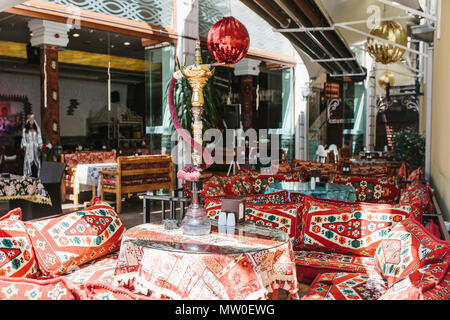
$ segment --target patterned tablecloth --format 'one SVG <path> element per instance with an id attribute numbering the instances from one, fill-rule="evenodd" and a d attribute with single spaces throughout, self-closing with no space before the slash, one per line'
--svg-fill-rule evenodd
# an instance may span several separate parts
<path id="1" fill-rule="evenodd" d="M 101 188 L 99 174 L 100 171 L 115 171 L 117 168 L 117 163 L 94 163 L 92 164 L 78 164 L 76 168 L 75 176 L 74 181 L 74 193 L 78 194 L 82 191 L 92 190 L 92 186 L 97 186 L 97 194 L 100 194 Z M 86 186 L 91 186 L 87 188 Z"/>
<path id="2" fill-rule="evenodd" d="M 15 175 L 11 175 L 8 177 L 0 177 L 0 200 L 24 200 L 40 204 L 52 205 L 50 197 L 44 186 L 39 179 L 31 177 L 21 176 Z"/>
<path id="3" fill-rule="evenodd" d="M 151 295 L 157 298 L 166 297 L 173 299 L 198 300 L 221 300 L 266 299 L 268 293 L 279 288 L 288 290 L 290 299 L 298 299 L 296 268 L 291 243 L 284 232 L 282 241 L 269 235 L 273 233 L 280 235 L 282 231 L 248 225 L 238 227 L 231 233 L 224 232 L 213 225 L 211 235 L 193 237 L 183 235 L 181 229 L 165 230 L 162 224 L 144 224 L 128 230 L 124 235 L 116 268 L 114 284 L 128 288 L 142 294 Z M 251 228 L 265 231 L 269 236 L 261 236 L 261 232 L 252 232 Z"/>
<path id="4" fill-rule="evenodd" d="M 288 191 L 290 197 L 290 193 L 293 192 L 305 194 L 310 196 L 328 199 L 344 201 L 351 202 L 355 201 L 355 189 L 351 186 L 340 184 L 331 184 L 327 183 L 324 185 L 316 185 L 314 189 L 312 187 L 310 182 L 281 182 L 279 183 L 271 184 L 267 186 L 265 190 L 265 194 L 277 192 L 284 190 Z"/>

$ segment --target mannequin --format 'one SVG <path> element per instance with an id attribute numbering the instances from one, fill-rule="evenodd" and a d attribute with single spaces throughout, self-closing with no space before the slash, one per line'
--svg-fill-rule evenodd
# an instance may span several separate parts
<path id="1" fill-rule="evenodd" d="M 43 144 L 40 128 L 35 120 L 34 114 L 30 114 L 23 129 L 22 135 L 21 148 L 25 149 L 24 166 L 24 176 L 33 176 L 38 177 L 40 169 L 40 149 L 42 148 Z"/>

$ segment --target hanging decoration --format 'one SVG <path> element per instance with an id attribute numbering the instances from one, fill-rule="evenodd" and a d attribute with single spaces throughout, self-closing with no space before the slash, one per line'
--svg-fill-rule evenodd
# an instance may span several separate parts
<path id="1" fill-rule="evenodd" d="M 378 79 L 378 84 L 381 89 L 385 90 L 387 86 L 388 82 L 391 87 L 394 86 L 395 82 L 395 78 L 394 74 L 388 71 L 384 72 L 383 72 Z"/>
<path id="2" fill-rule="evenodd" d="M 366 50 L 375 61 L 384 64 L 397 63 L 402 57 L 406 50 L 394 45 L 393 43 L 406 47 L 407 45 L 407 33 L 404 27 L 400 23 L 390 20 L 381 22 L 378 26 L 374 27 L 370 32 L 373 37 L 367 37 Z M 392 42 L 388 43 L 379 39 L 383 39 Z"/>
<path id="3" fill-rule="evenodd" d="M 250 40 L 248 32 L 245 26 L 239 21 L 233 17 L 224 17 L 213 25 L 210 30 L 207 37 L 207 46 L 210 53 L 215 60 L 220 63 L 233 64 L 237 63 L 247 54 L 250 44 Z"/>

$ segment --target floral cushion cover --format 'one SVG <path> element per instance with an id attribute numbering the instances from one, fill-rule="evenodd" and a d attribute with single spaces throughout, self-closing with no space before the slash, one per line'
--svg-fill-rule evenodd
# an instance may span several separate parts
<path id="1" fill-rule="evenodd" d="M 294 243 L 294 250 L 304 249 L 309 250 L 327 252 L 335 252 L 345 254 L 351 254 L 361 256 L 373 256 L 379 244 L 387 235 L 397 223 L 409 217 L 412 207 L 400 205 L 386 205 L 366 203 L 355 203 L 335 202 L 323 199 L 305 196 L 304 206 L 301 215 L 301 222 L 299 231 Z"/>
<path id="2" fill-rule="evenodd" d="M 19 208 L 9 212 L 0 219 L 0 277 L 33 277 L 37 276 L 39 272 L 35 254 L 33 248 L 32 242 L 29 237 L 23 221 L 21 221 L 21 209 Z"/>
<path id="3" fill-rule="evenodd" d="M 54 218 L 44 219 L 35 221 L 25 222 L 26 229 L 31 239 L 38 263 L 40 271 L 46 276 L 57 276 L 65 273 L 87 262 L 106 255 L 119 249 L 125 228 L 118 214 L 108 204 L 102 203 L 90 207 L 85 210 L 71 213 Z"/>
<path id="4" fill-rule="evenodd" d="M 438 263 L 445 260 L 450 251 L 450 243 L 436 238 L 427 232 L 423 226 L 412 218 L 409 218 L 396 225 L 391 231 L 380 243 L 375 254 L 375 263 L 376 269 L 388 282 L 390 286 L 421 268 L 429 264 Z"/>
<path id="5" fill-rule="evenodd" d="M 337 174 L 332 176 L 329 182 L 336 184 L 343 184 L 355 187 L 355 200 L 362 202 L 387 203 L 393 203 L 399 200 L 400 192 L 400 184 L 399 177 L 393 176 L 386 176 L 378 177 L 354 175 L 345 175 Z"/>

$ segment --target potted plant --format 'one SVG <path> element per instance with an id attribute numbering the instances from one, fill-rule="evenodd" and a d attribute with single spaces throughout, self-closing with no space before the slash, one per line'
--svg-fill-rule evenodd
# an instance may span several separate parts
<path id="1" fill-rule="evenodd" d="M 392 135 L 392 147 L 393 147 L 391 159 L 393 161 L 407 162 L 413 170 L 425 166 L 425 139 L 418 131 L 411 128 L 406 128 L 400 130 L 394 131 Z"/>

